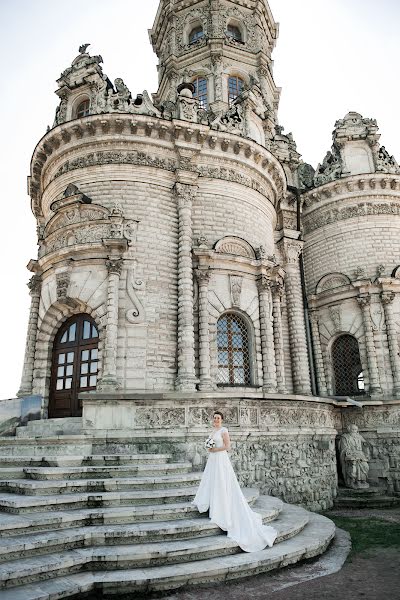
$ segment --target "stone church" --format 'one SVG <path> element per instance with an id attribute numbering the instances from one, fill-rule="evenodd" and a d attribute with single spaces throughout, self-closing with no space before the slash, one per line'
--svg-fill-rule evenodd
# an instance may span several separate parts
<path id="1" fill-rule="evenodd" d="M 337 491 L 336 435 L 347 425 L 356 423 L 368 443 L 370 485 L 383 485 L 387 492 L 400 492 L 400 167 L 381 144 L 376 121 L 351 111 L 334 124 L 333 145 L 316 169 L 303 162 L 292 135 L 285 132 L 278 120 L 280 90 L 274 81 L 272 56 L 279 30 L 266 0 L 161 0 L 149 38 L 158 58 L 159 87 L 156 93 L 132 94 L 120 77 L 112 82 L 102 69 L 102 56 L 91 56 L 86 43 L 57 81 L 59 102 L 54 123 L 37 145 L 32 156 L 29 191 L 38 234 L 38 257 L 29 262 L 31 306 L 20 396 L 42 396 L 41 435 L 55 431 L 74 432 L 104 445 L 111 437 L 122 445 L 141 438 L 191 461 L 199 469 L 203 460 L 202 443 L 214 409 L 221 409 L 235 445 L 234 462 L 241 481 L 272 495 L 316 509 L 330 507 Z"/>

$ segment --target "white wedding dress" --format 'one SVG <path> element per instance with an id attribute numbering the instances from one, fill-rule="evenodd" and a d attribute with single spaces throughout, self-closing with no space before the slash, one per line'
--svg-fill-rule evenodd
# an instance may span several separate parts
<path id="1" fill-rule="evenodd" d="M 200 513 L 208 511 L 211 522 L 215 523 L 223 530 L 227 532 L 227 536 L 238 544 L 243 551 L 254 552 L 262 550 L 267 546 L 272 546 L 278 533 L 273 527 L 263 525 L 261 515 L 253 511 L 248 504 L 240 488 L 227 451 L 219 452 L 210 452 L 206 466 L 197 492 L 192 504 L 196 506 Z M 223 427 L 219 430 L 214 430 L 213 437 L 217 447 L 221 448 L 224 444 L 222 434 L 227 429 Z"/>

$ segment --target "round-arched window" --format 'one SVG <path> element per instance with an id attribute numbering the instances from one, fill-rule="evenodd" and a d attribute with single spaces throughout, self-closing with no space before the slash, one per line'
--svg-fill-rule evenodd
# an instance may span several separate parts
<path id="1" fill-rule="evenodd" d="M 218 369 L 218 385 L 232 386 L 251 385 L 251 378 L 249 338 L 248 328 L 245 321 L 240 315 L 232 313 L 227 313 L 220 317 L 217 324 Z"/>
<path id="2" fill-rule="evenodd" d="M 204 37 L 204 31 L 201 25 L 194 27 L 191 31 L 189 35 L 189 44 L 192 44 L 196 42 Z"/>
<path id="3" fill-rule="evenodd" d="M 204 110 L 208 110 L 208 90 L 207 79 L 203 77 L 198 77 L 192 81 L 195 88 L 193 95 L 193 97 L 197 99 L 199 103 L 200 108 L 203 108 Z"/>
<path id="4" fill-rule="evenodd" d="M 238 42 L 242 42 L 243 41 L 242 36 L 242 34 L 238 26 L 232 24 L 228 24 L 226 33 L 228 37 L 229 37 Z"/>
<path id="5" fill-rule="evenodd" d="M 356 339 L 351 335 L 346 334 L 337 338 L 333 344 L 332 349 L 332 359 L 334 375 L 335 395 L 340 396 L 347 396 L 360 395 L 365 393 L 364 378 L 358 343 Z"/>
<path id="6" fill-rule="evenodd" d="M 77 108 L 76 114 L 76 118 L 81 118 L 89 115 L 90 113 L 90 103 L 89 99 L 86 99 L 79 104 Z"/>
<path id="7" fill-rule="evenodd" d="M 236 76 L 230 76 L 228 80 L 228 98 L 229 104 L 233 104 L 231 103 L 239 96 L 242 91 L 244 86 L 244 82 L 240 77 Z"/>

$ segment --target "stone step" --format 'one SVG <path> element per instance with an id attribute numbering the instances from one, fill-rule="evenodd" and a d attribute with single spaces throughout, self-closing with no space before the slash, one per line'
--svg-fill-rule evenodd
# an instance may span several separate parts
<path id="1" fill-rule="evenodd" d="M 125 466 L 130 465 L 154 463 L 159 464 L 168 463 L 171 459 L 171 455 L 165 454 L 146 454 L 124 455 L 106 455 L 46 456 L 0 456 L 0 468 L 47 467 L 78 467 L 83 466 L 87 467 L 92 466 L 104 467 L 113 466 Z"/>
<path id="2" fill-rule="evenodd" d="M 26 467 L 22 470 L 26 478 L 34 480 L 43 481 L 75 480 L 80 479 L 103 479 L 126 478 L 133 477 L 139 475 L 153 475 L 180 472 L 186 472 L 192 469 L 191 463 L 184 463 L 180 464 L 176 463 L 167 463 L 158 464 L 150 463 L 125 466 L 102 466 L 62 467 L 51 468 L 45 467 Z"/>
<path id="3" fill-rule="evenodd" d="M 137 505 L 144 504 L 150 501 L 154 503 L 163 503 L 172 497 L 182 495 L 193 496 L 195 492 L 193 488 L 201 479 L 201 473 L 191 473 L 174 476 L 138 478 L 134 480 L 106 480 L 116 486 L 108 486 L 111 491 L 84 490 L 75 492 L 50 494 L 18 494 L 10 492 L 0 493 L 0 512 L 18 514 L 33 511 L 51 511 L 70 510 L 89 507 L 94 508 Z M 126 488 L 122 484 L 126 481 L 130 484 Z"/>
<path id="4" fill-rule="evenodd" d="M 30 421 L 24 426 L 18 427 L 16 431 L 16 438 L 41 437 L 52 435 L 79 435 L 82 431 L 82 417 L 70 417 L 72 418 L 52 419 L 38 420 Z"/>
<path id="5" fill-rule="evenodd" d="M 330 520 L 319 515 L 309 513 L 309 523 L 296 535 L 260 552 L 252 553 L 238 553 L 188 562 L 179 560 L 178 564 L 159 565 L 141 568 L 113 570 L 99 570 L 74 574 L 70 574 L 45 581 L 39 581 L 2 591 L 1 600 L 57 600 L 89 592 L 95 589 L 100 598 L 104 595 L 129 598 L 154 591 L 171 590 L 184 586 L 211 583 L 255 575 L 289 565 L 304 559 L 312 558 L 325 550 L 334 536 L 335 526 Z M 47 577 L 46 569 L 40 570 L 40 566 L 31 564 L 39 579 L 42 574 Z M 5 581 L 11 568 L 3 570 Z M 69 559 L 72 567 L 74 558 Z M 13 586 L 19 581 L 14 578 Z M 118 556 L 119 548 L 114 548 Z"/>
<path id="6" fill-rule="evenodd" d="M 334 507 L 337 508 L 360 509 L 373 509 L 388 508 L 398 506 L 400 506 L 400 498 L 393 496 L 380 496 L 375 495 L 367 497 L 343 496 L 337 497 L 334 501 Z"/>
<path id="7" fill-rule="evenodd" d="M 375 496 L 384 496 L 386 491 L 384 488 L 376 487 L 363 488 L 359 489 L 355 489 L 339 487 L 338 490 L 338 497 L 350 497 L 365 498 Z"/>
<path id="8" fill-rule="evenodd" d="M 60 528 L 54 531 L 35 532 L 30 533 L 28 528 L 19 529 L 13 536 L 0 537 L 0 562 L 41 554 L 60 552 L 64 550 L 89 546 L 105 545 L 134 544 L 146 542 L 176 540 L 219 535 L 222 531 L 207 518 L 196 512 L 193 518 L 170 521 L 157 521 L 134 523 L 128 522 L 117 524 L 111 520 L 100 526 L 94 517 L 91 523 L 89 519 L 84 526 L 72 528 L 67 515 L 61 523 L 70 529 Z M 259 502 L 257 495 L 253 490 L 246 490 L 246 498 L 262 516 L 264 523 L 272 521 L 278 517 L 282 509 L 282 502 L 274 498 L 268 498 L 268 502 Z M 12 522 L 5 521 L 9 533 Z M 159 507 L 153 507 L 156 511 Z"/>
<path id="9" fill-rule="evenodd" d="M 241 552 L 239 546 L 220 532 L 219 535 L 204 538 L 145 544 L 88 547 L 27 558 L 17 561 L 9 561 L 0 565 L 0 589 L 35 581 L 42 580 L 90 569 L 98 569 L 100 564 L 103 570 L 117 570 L 137 568 L 143 568 L 188 562 L 233 554 Z M 274 523 L 278 532 L 276 543 L 292 538 L 305 528 L 308 522 L 308 513 L 297 507 L 289 507 L 284 516 Z"/>
<path id="10" fill-rule="evenodd" d="M 49 480 L 13 479 L 0 481 L 0 491 L 24 495 L 41 495 L 64 494 L 83 492 L 92 492 L 97 493 L 109 491 L 123 491 L 132 489 L 143 488 L 147 486 L 151 488 L 162 487 L 171 480 L 171 485 L 178 485 L 188 480 L 184 475 L 191 477 L 195 480 L 199 479 L 199 474 L 193 473 L 191 463 L 175 463 L 177 464 L 155 465 L 146 471 L 146 476 L 101 479 L 97 478 L 89 480 L 84 479 L 56 480 Z"/>

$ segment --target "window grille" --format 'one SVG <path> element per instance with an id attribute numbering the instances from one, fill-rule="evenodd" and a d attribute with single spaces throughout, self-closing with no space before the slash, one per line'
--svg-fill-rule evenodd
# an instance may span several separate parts
<path id="1" fill-rule="evenodd" d="M 239 96 L 243 89 L 244 83 L 242 79 L 236 76 L 231 76 L 228 80 L 228 96 L 229 104 L 233 104 L 231 103 Z"/>
<path id="2" fill-rule="evenodd" d="M 90 113 L 90 101 L 87 99 L 80 103 L 77 109 L 77 118 L 81 118 L 89 115 Z"/>
<path id="3" fill-rule="evenodd" d="M 236 386 L 243 385 L 250 385 L 251 379 L 249 341 L 248 329 L 244 320 L 241 316 L 229 313 L 224 315 L 218 320 L 217 327 L 218 367 L 218 385 Z"/>
<path id="4" fill-rule="evenodd" d="M 207 80 L 203 77 L 198 77 L 192 82 L 195 87 L 195 92 L 194 90 L 193 97 L 199 101 L 199 105 L 203 110 L 208 110 L 208 99 Z"/>
<path id="5" fill-rule="evenodd" d="M 204 32 L 202 27 L 200 26 L 196 26 L 198 27 L 193 28 L 189 36 L 189 44 L 192 44 L 196 42 L 204 37 Z"/>
<path id="6" fill-rule="evenodd" d="M 332 358 L 334 374 L 335 388 L 335 394 L 339 396 L 349 396 L 365 394 L 364 383 L 364 379 L 359 350 L 358 342 L 352 335 L 341 335 L 334 343 L 332 347 Z"/>

